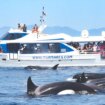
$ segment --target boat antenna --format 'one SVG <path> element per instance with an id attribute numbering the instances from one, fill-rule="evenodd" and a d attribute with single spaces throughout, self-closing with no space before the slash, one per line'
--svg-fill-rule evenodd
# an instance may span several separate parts
<path id="1" fill-rule="evenodd" d="M 40 17 L 40 19 L 41 25 L 45 23 L 45 17 L 46 15 L 44 5 L 42 8 L 42 13 Z"/>

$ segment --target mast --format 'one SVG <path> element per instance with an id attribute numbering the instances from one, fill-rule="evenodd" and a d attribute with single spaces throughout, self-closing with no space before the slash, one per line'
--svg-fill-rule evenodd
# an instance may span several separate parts
<path id="1" fill-rule="evenodd" d="M 45 19 L 46 15 L 44 5 L 42 8 L 42 13 L 40 17 L 41 26 L 43 24 L 45 24 Z"/>
<path id="2" fill-rule="evenodd" d="M 39 33 L 41 33 L 47 26 L 45 23 L 45 19 L 46 15 L 45 11 L 45 7 L 43 5 L 41 14 L 40 19 L 41 24 L 38 29 Z"/>

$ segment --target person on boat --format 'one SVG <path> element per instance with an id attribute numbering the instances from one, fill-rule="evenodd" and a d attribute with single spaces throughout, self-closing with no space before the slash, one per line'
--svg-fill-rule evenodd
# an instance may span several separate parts
<path id="1" fill-rule="evenodd" d="M 36 23 L 32 30 L 32 33 L 38 33 L 38 27 Z"/>
<path id="2" fill-rule="evenodd" d="M 83 53 L 86 52 L 87 52 L 87 48 L 88 48 L 87 44 L 84 44 L 82 51 Z"/>
<path id="3" fill-rule="evenodd" d="M 19 22 L 18 25 L 18 29 L 21 29 L 21 26 Z"/>
<path id="4" fill-rule="evenodd" d="M 28 31 L 27 30 L 27 28 L 26 24 L 22 24 L 18 23 L 18 29 L 24 32 Z"/>
<path id="5" fill-rule="evenodd" d="M 87 51 L 90 52 L 94 51 L 93 50 L 93 48 L 91 44 L 89 44 Z"/>
<path id="6" fill-rule="evenodd" d="M 93 52 L 97 52 L 97 45 L 95 43 L 93 46 Z"/>
<path id="7" fill-rule="evenodd" d="M 23 27 L 23 32 L 26 32 L 27 30 L 26 24 L 24 24 Z"/>
<path id="8" fill-rule="evenodd" d="M 25 48 L 26 48 L 26 44 L 21 44 L 20 49 L 20 53 L 23 53 Z"/>

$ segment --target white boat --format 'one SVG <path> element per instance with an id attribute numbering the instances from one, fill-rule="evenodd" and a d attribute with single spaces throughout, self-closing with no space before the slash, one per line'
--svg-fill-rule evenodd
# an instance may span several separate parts
<path id="1" fill-rule="evenodd" d="M 87 30 L 83 30 L 80 36 L 76 37 L 73 37 L 69 35 L 63 33 L 57 34 L 48 35 L 50 34 L 44 34 L 43 31 L 46 27 L 44 19 L 45 15 L 46 15 L 44 11 L 44 6 L 42 9 L 42 16 L 40 17 L 41 25 L 38 29 L 38 27 L 34 28 L 36 30 L 28 31 L 26 29 L 26 27 L 23 28 L 24 25 L 25 27 L 25 23 L 22 27 L 22 30 L 20 30 L 20 25 L 18 24 L 19 28 L 18 26 L 19 29 L 11 29 L 0 41 L 1 52 L 0 55 L 0 67 L 22 67 L 33 66 L 52 67 L 57 64 L 59 64 L 60 67 L 79 66 L 105 66 L 105 51 L 104 53 L 105 47 L 105 33 L 103 30 L 102 35 L 96 36 L 90 36 L 88 31 Z M 22 31 L 26 30 L 25 31 L 25 32 Z"/>
<path id="2" fill-rule="evenodd" d="M 59 64 L 60 67 L 79 66 L 105 66 L 104 45 L 105 37 L 105 33 L 103 30 L 102 35 L 98 36 L 89 36 L 89 34 L 87 30 L 83 30 L 81 36 L 75 37 L 62 33 L 58 34 L 53 34 L 51 35 L 45 34 L 41 31 L 46 27 L 43 25 L 38 29 L 42 30 L 37 33 L 37 32 L 34 33 L 30 32 L 26 35 L 20 38 L 8 40 L 0 40 L 0 44 L 3 52 L 0 55 L 0 67 L 17 67 L 36 66 L 43 66 L 51 67 L 57 64 Z M 89 48 L 84 50 L 81 47 L 85 46 L 87 43 L 91 45 L 92 50 L 90 51 L 89 52 Z M 15 33 L 19 32 L 15 30 L 11 30 L 13 31 L 8 33 Z M 94 51 L 93 47 L 94 47 L 93 45 L 97 46 L 97 47 Z M 4 46 L 5 44 L 5 48 L 4 50 Z"/>

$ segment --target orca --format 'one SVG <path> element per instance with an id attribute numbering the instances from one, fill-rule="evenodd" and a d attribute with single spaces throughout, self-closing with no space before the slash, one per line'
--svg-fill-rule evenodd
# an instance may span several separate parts
<path id="1" fill-rule="evenodd" d="M 47 70 L 48 69 L 57 70 L 57 69 L 59 65 L 60 64 L 58 64 L 54 65 L 54 66 L 50 68 L 48 67 L 36 66 L 28 66 L 23 69 L 28 69 L 41 70 Z"/>
<path id="2" fill-rule="evenodd" d="M 73 79 L 76 79 L 76 82 L 83 83 L 84 83 L 90 80 L 96 79 L 100 79 L 105 78 L 105 73 L 86 73 L 82 72 L 84 73 L 80 73 L 73 76 Z"/>
<path id="3" fill-rule="evenodd" d="M 96 93 L 94 89 L 90 87 L 80 83 L 72 82 L 65 81 L 61 82 L 56 82 L 47 84 L 42 86 L 38 86 L 33 83 L 31 77 L 29 77 L 27 81 L 27 94 L 30 96 L 38 96 L 53 95 L 57 95 L 70 94 L 74 94 L 74 93 L 78 94 L 82 94 L 86 93 L 88 94 L 92 94 Z"/>
<path id="4" fill-rule="evenodd" d="M 95 85 L 99 87 L 100 87 L 100 88 L 105 90 L 105 78 L 101 78 L 99 79 L 93 79 L 88 81 L 87 84 L 90 84 Z"/>
<path id="5" fill-rule="evenodd" d="M 105 94 L 105 78 L 100 78 L 96 79 L 93 79 L 89 80 L 85 83 L 82 83 L 90 87 L 96 89 L 94 90 L 98 92 L 96 93 L 100 93 Z"/>

